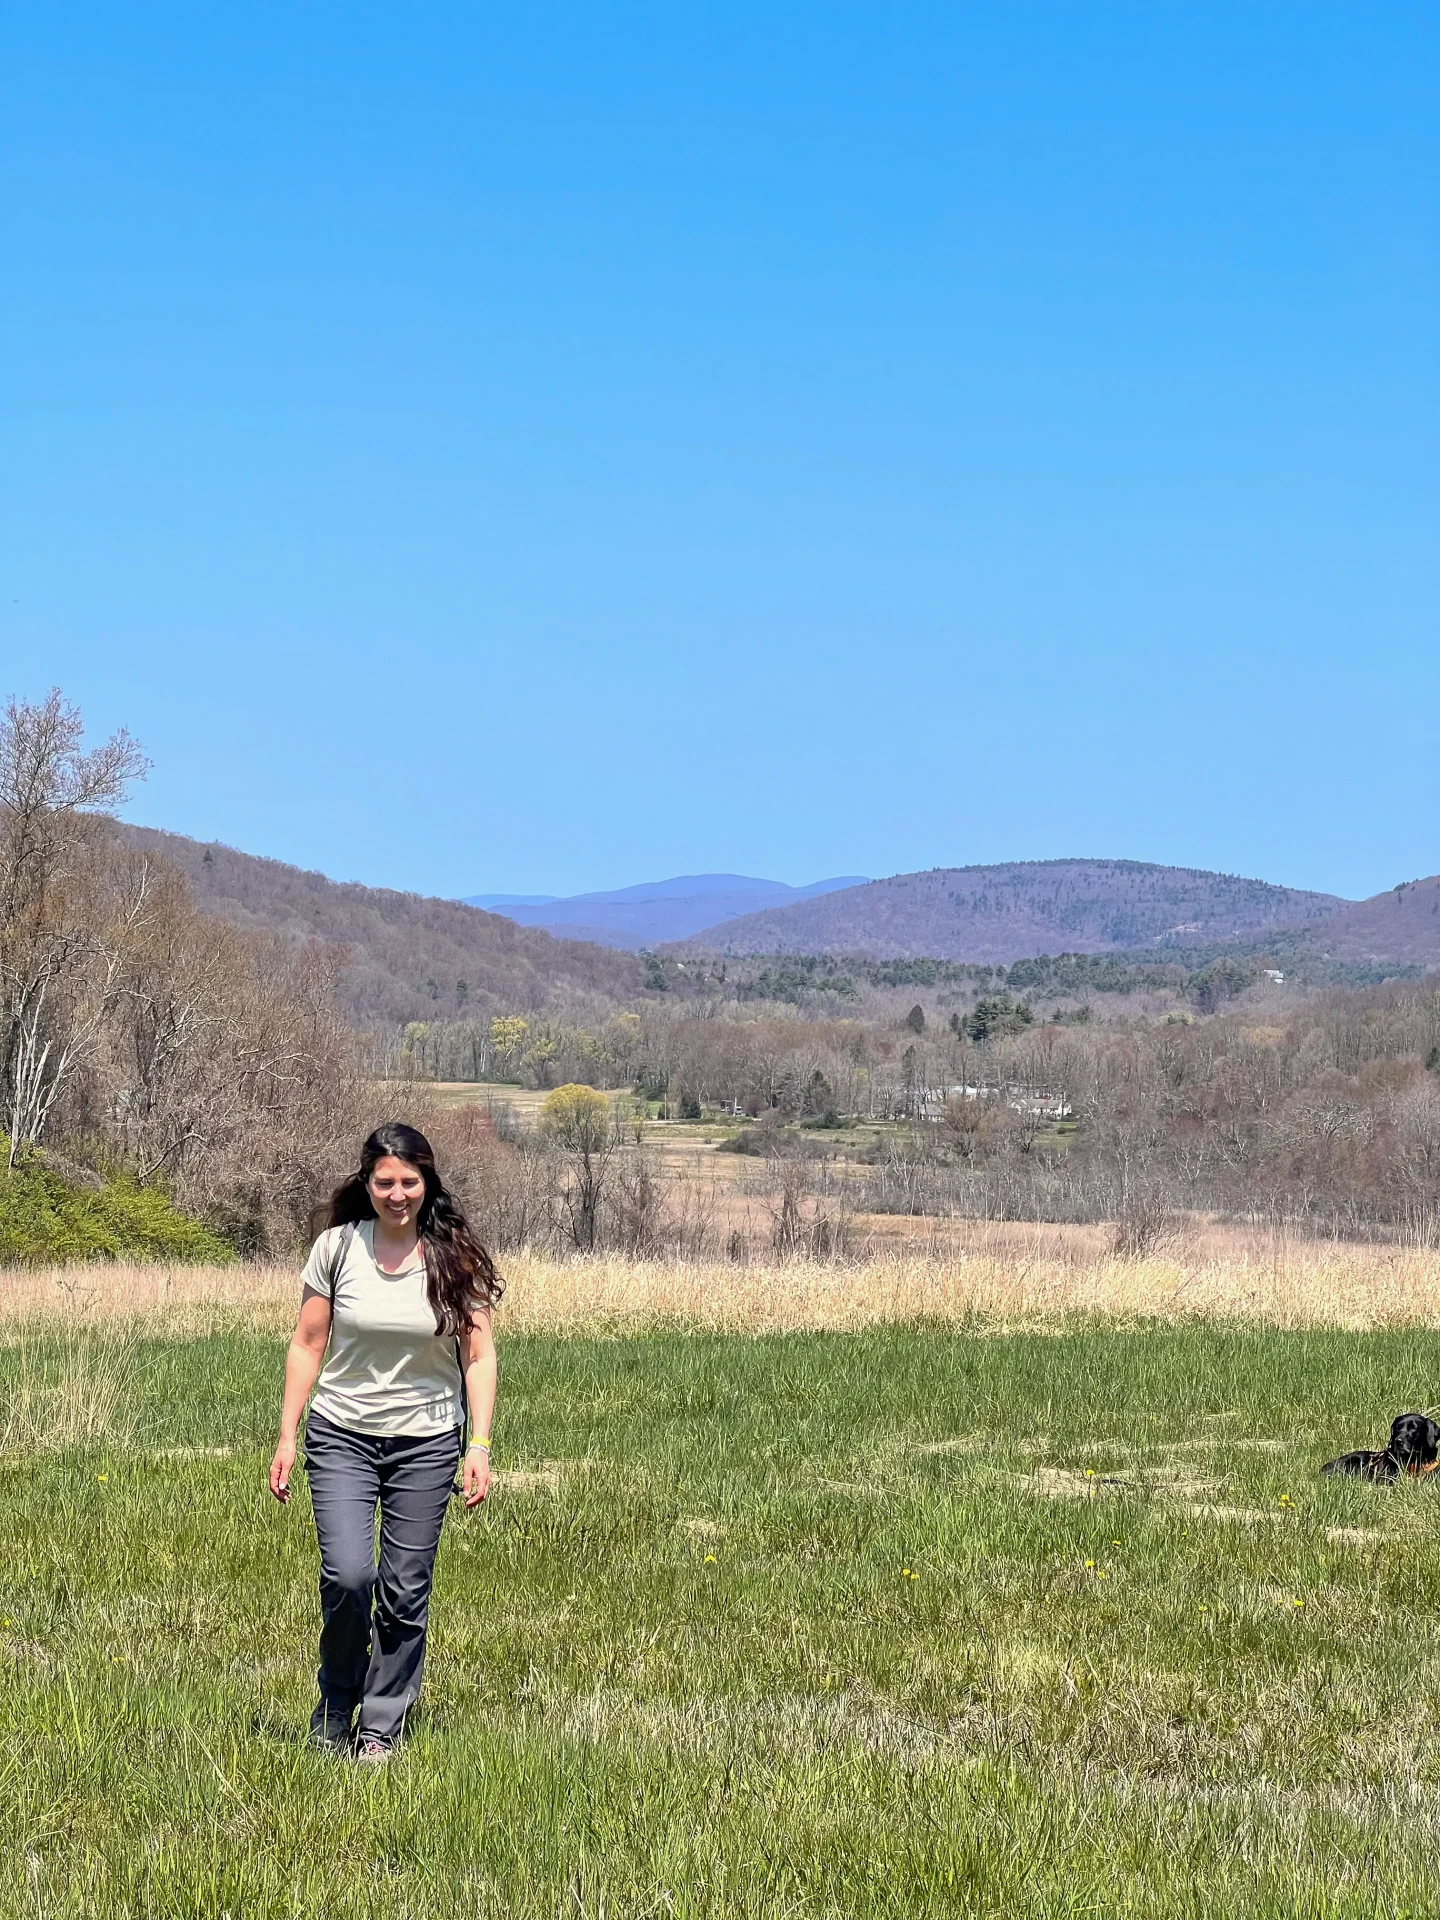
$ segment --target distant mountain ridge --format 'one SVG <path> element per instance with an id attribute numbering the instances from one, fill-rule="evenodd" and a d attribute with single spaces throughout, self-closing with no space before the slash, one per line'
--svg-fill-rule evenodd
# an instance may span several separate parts
<path id="1" fill-rule="evenodd" d="M 691 944 L 738 953 L 848 953 L 884 959 L 929 957 L 1002 965 L 1041 953 L 1124 951 L 1169 944 L 1190 946 L 1249 937 L 1300 923 L 1317 928 L 1353 905 L 1339 897 L 1226 874 L 1126 860 L 1069 859 L 995 864 L 900 875 L 709 926 L 694 936 Z"/>
<path id="2" fill-rule="evenodd" d="M 546 904 L 560 897 L 548 894 L 530 895 L 497 894 L 471 896 L 464 898 L 461 903 L 489 911 L 518 906 L 530 907 Z"/>
<path id="3" fill-rule="evenodd" d="M 565 897 L 494 895 L 467 896 L 464 904 L 499 912 L 523 926 L 540 927 L 556 935 L 634 951 L 689 938 L 700 930 L 746 915 L 795 904 L 826 893 L 866 883 L 854 876 L 824 880 L 799 887 L 740 874 L 687 875 L 612 890 Z"/>

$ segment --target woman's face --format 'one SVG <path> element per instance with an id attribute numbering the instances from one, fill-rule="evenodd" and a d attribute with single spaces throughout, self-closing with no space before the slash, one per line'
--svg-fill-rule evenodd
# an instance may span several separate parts
<path id="1" fill-rule="evenodd" d="M 367 1189 L 378 1220 L 393 1228 L 415 1227 L 425 1190 L 423 1176 L 414 1166 L 394 1156 L 385 1156 L 376 1163 L 367 1184 Z"/>

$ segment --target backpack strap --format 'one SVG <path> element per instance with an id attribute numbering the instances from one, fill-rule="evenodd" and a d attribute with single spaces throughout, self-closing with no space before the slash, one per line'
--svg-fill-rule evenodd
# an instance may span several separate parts
<path id="1" fill-rule="evenodd" d="M 334 1303 L 335 1291 L 348 1254 L 356 1233 L 356 1225 L 352 1221 L 344 1226 L 332 1254 L 327 1270 L 332 1307 Z"/>
<path id="2" fill-rule="evenodd" d="M 327 1352 L 334 1335 L 334 1308 L 336 1288 L 356 1232 L 355 1223 L 347 1223 L 343 1228 L 327 1263 L 326 1274 L 330 1289 L 330 1302 L 332 1310 L 331 1330 L 327 1342 Z M 302 1419 L 308 1415 L 308 1402 Z"/>

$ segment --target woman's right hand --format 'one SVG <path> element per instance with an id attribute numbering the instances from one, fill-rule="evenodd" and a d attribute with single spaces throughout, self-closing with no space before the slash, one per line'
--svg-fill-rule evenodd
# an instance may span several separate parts
<path id="1" fill-rule="evenodd" d="M 297 1454 L 297 1437 L 311 1390 L 319 1377 L 329 1336 L 332 1310 L 330 1300 L 307 1285 L 303 1293 L 299 1318 L 287 1352 L 284 1393 L 279 1419 L 279 1440 L 270 1470 L 269 1489 L 280 1504 L 288 1502 L 290 1478 Z"/>
<path id="2" fill-rule="evenodd" d="M 279 1503 L 286 1504 L 290 1496 L 289 1482 L 297 1454 L 297 1444 L 295 1439 L 282 1436 L 278 1443 L 270 1468 L 269 1481 L 270 1490 Z"/>

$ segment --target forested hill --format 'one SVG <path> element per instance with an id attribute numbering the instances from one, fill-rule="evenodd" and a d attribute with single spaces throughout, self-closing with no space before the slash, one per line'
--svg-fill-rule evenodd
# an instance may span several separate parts
<path id="1" fill-rule="evenodd" d="M 851 953 L 883 958 L 931 957 L 1000 964 L 1041 953 L 1118 951 L 1170 944 L 1192 947 L 1232 938 L 1252 938 L 1283 926 L 1324 921 L 1350 904 L 1340 898 L 1218 873 L 1128 861 L 1076 859 L 943 869 L 892 877 L 724 923 L 695 936 L 692 944 L 735 953 Z"/>
<path id="2" fill-rule="evenodd" d="M 131 844 L 162 857 L 185 873 L 200 908 L 249 930 L 266 929 L 294 939 L 311 938 L 342 945 L 349 951 L 340 987 L 346 1016 L 359 1026 L 548 1010 L 590 995 L 630 1001 L 644 990 L 645 965 L 630 954 L 577 941 L 567 941 L 464 904 L 330 880 L 322 875 L 166 832 L 126 825 L 119 830 Z"/>
<path id="3" fill-rule="evenodd" d="M 1440 874 L 1400 884 L 1324 918 L 1317 926 L 1296 929 L 1296 938 L 1336 961 L 1363 963 L 1374 961 L 1405 963 L 1429 967 L 1440 967 Z"/>

